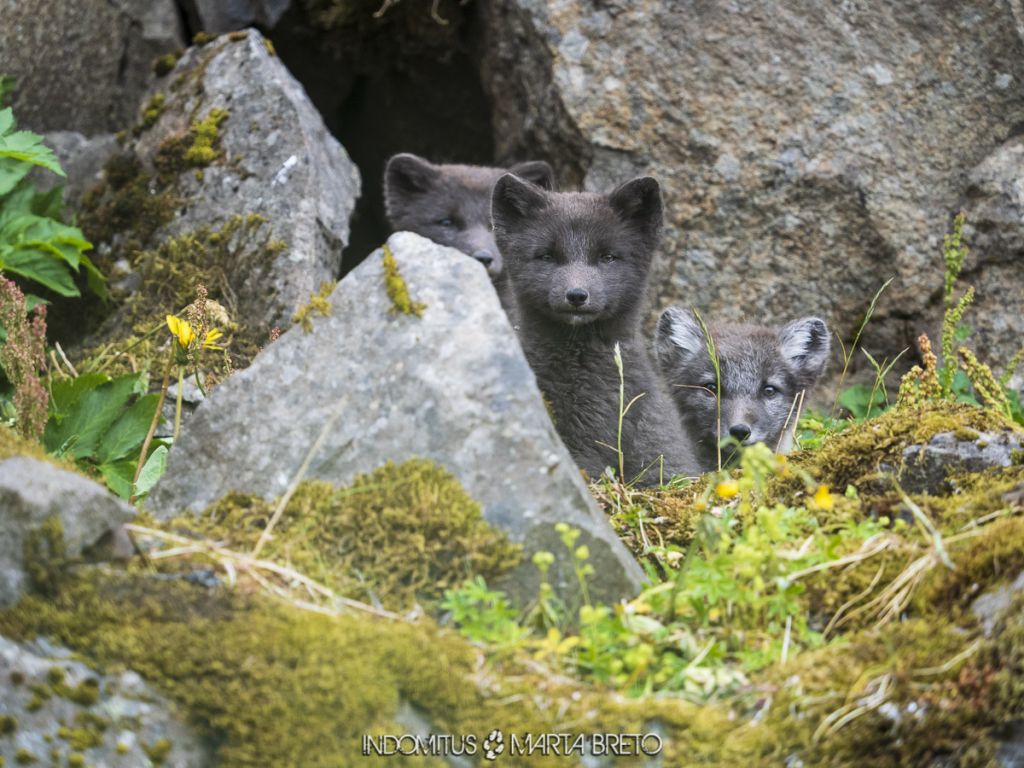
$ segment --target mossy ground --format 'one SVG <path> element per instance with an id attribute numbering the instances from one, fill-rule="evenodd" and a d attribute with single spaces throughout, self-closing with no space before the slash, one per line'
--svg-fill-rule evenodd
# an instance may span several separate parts
<path id="1" fill-rule="evenodd" d="M 398 465 L 388 464 L 342 488 L 311 480 L 298 485 L 260 555 L 292 568 L 343 595 L 398 610 L 409 609 L 416 601 L 430 606 L 440 600 L 446 590 L 477 574 L 491 581 L 515 566 L 519 559 L 519 548 L 483 520 L 479 506 L 448 471 L 424 460 L 412 460 Z M 187 530 L 202 539 L 216 540 L 232 550 L 252 551 L 278 504 L 242 494 L 230 494 L 197 516 L 179 517 L 165 524 L 176 531 Z"/>

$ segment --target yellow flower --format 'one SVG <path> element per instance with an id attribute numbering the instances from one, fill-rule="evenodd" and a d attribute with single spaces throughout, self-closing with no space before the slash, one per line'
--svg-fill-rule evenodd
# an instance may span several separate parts
<path id="1" fill-rule="evenodd" d="M 202 344 L 203 348 L 211 350 L 224 350 L 223 346 L 216 342 L 223 337 L 223 333 L 219 330 L 215 329 L 211 329 L 206 334 Z"/>
<path id="2" fill-rule="evenodd" d="M 736 496 L 739 492 L 739 485 L 737 481 L 733 480 L 725 480 L 720 482 L 716 486 L 716 492 L 719 497 L 723 499 L 730 499 Z"/>
<path id="3" fill-rule="evenodd" d="M 168 327 L 173 336 L 177 339 L 181 347 L 188 348 L 195 338 L 195 334 L 190 324 L 187 320 L 183 320 L 173 315 L 167 315 L 166 318 Z"/>
<path id="4" fill-rule="evenodd" d="M 827 511 L 833 509 L 834 505 L 834 499 L 827 485 L 820 485 L 813 496 L 814 505 L 819 509 Z"/>

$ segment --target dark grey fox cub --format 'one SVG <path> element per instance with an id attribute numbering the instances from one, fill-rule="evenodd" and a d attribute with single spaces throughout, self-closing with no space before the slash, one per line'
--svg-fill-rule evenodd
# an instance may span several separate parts
<path id="1" fill-rule="evenodd" d="M 442 245 L 453 247 L 478 260 L 487 270 L 498 291 L 504 306 L 508 309 L 503 263 L 491 230 L 490 205 L 491 193 L 497 180 L 505 173 L 505 169 L 465 165 L 433 164 L 413 154 L 404 153 L 393 156 L 388 162 L 385 172 L 384 197 L 388 217 L 393 229 L 414 232 Z M 553 171 L 545 161 L 532 161 L 513 166 L 510 171 L 548 190 L 553 187 Z"/>
<path id="2" fill-rule="evenodd" d="M 695 475 L 699 468 L 671 401 L 656 372 L 641 334 L 641 312 L 649 268 L 660 234 L 663 212 L 659 186 L 653 178 L 640 178 L 621 185 L 609 195 L 549 192 L 509 173 L 495 185 L 492 204 L 495 238 L 505 261 L 519 313 L 520 339 L 540 387 L 552 406 L 556 428 L 579 466 L 595 479 L 607 466 L 618 467 L 619 376 L 614 359 L 614 344 L 620 344 L 625 378 L 625 404 L 640 396 L 624 416 L 621 439 L 625 476 L 651 484 L 678 474 Z"/>
<path id="3" fill-rule="evenodd" d="M 703 470 L 717 469 L 717 452 L 720 441 L 731 436 L 744 445 L 760 442 L 783 452 L 789 451 L 796 412 L 793 403 L 799 392 L 809 390 L 821 377 L 830 355 L 830 335 L 825 323 L 816 317 L 805 317 L 778 328 L 731 324 L 712 324 L 709 328 L 719 361 L 721 418 L 717 418 L 716 377 L 702 328 L 692 312 L 673 307 L 665 310 L 658 322 L 656 345 L 659 366 L 682 418 L 684 426 L 696 445 Z M 723 449 L 723 464 L 731 455 L 731 450 Z"/>

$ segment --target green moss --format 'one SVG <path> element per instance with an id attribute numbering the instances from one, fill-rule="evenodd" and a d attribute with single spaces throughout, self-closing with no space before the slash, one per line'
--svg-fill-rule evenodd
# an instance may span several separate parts
<path id="1" fill-rule="evenodd" d="M 164 112 L 166 105 L 166 95 L 161 92 L 157 92 L 152 96 L 143 109 L 140 123 L 133 128 L 134 135 L 138 136 L 153 126 Z"/>
<path id="2" fill-rule="evenodd" d="M 318 292 L 311 294 L 309 302 L 298 309 L 292 319 L 293 323 L 301 325 L 305 333 L 311 333 L 313 329 L 312 316 L 317 315 L 325 317 L 330 316 L 331 306 L 328 299 L 336 284 L 332 282 L 323 282 L 320 287 Z"/>
<path id="3" fill-rule="evenodd" d="M 883 464 L 897 468 L 901 465 L 903 450 L 911 445 L 923 443 L 939 432 L 970 433 L 1007 429 L 1018 430 L 1014 424 L 995 411 L 959 403 L 937 402 L 914 408 L 904 407 L 892 409 L 879 417 L 856 424 L 826 441 L 819 451 L 794 455 L 795 464 L 835 489 L 843 489 L 848 485 L 860 485 L 873 479 Z M 791 482 L 775 491 L 798 488 Z"/>
<path id="4" fill-rule="evenodd" d="M 53 595 L 58 592 L 65 577 L 68 563 L 65 556 L 63 525 L 59 517 L 50 517 L 38 528 L 28 533 L 23 544 L 23 557 L 25 571 L 32 589 L 43 595 Z"/>
<path id="5" fill-rule="evenodd" d="M 17 731 L 18 725 L 18 721 L 13 715 L 5 714 L 0 714 L 0 737 L 9 736 Z"/>
<path id="6" fill-rule="evenodd" d="M 276 50 L 272 41 L 268 38 L 264 38 L 264 45 L 267 52 L 271 57 L 276 57 Z"/>
<path id="7" fill-rule="evenodd" d="M 407 285 L 399 270 L 397 262 L 389 246 L 386 243 L 383 247 L 383 265 L 386 291 L 392 303 L 391 313 L 411 315 L 421 317 L 426 305 L 421 303 L 412 301 L 409 294 Z"/>
<path id="8" fill-rule="evenodd" d="M 193 36 L 192 43 L 197 46 L 205 46 L 216 39 L 216 35 L 213 35 L 204 31 L 199 31 Z"/>
<path id="9" fill-rule="evenodd" d="M 172 750 L 172 742 L 164 737 L 148 745 L 143 742 L 142 748 L 155 766 L 162 765 Z"/>
<path id="10" fill-rule="evenodd" d="M 427 460 L 412 460 L 399 465 L 389 463 L 369 474 L 356 477 L 351 485 L 342 489 L 323 482 L 305 482 L 296 490 L 262 553 L 276 562 L 284 562 L 341 594 L 363 600 L 379 600 L 388 607 L 408 608 L 416 601 L 431 603 L 472 575 L 482 575 L 490 581 L 518 564 L 520 550 L 482 519 L 480 508 L 450 473 Z M 176 527 L 187 527 L 206 538 L 217 540 L 241 552 L 252 549 L 276 507 L 275 503 L 233 493 L 196 518 L 182 518 L 172 523 Z"/>
<path id="11" fill-rule="evenodd" d="M 170 53 L 157 57 L 153 62 L 153 70 L 157 77 L 164 77 L 172 71 L 181 57 L 182 53 L 181 51 Z"/>
<path id="12" fill-rule="evenodd" d="M 30 765 L 38 762 L 38 758 L 29 750 L 25 748 L 19 748 L 15 754 L 15 762 L 19 765 Z"/>
<path id="13" fill-rule="evenodd" d="M 77 752 L 72 752 L 68 757 L 67 762 L 68 768 L 84 768 L 86 761 L 85 756 Z"/>
<path id="14" fill-rule="evenodd" d="M 216 146 L 219 139 L 221 125 L 229 116 L 229 112 L 215 107 L 209 112 L 205 118 L 193 122 L 190 129 L 191 137 L 191 144 L 184 153 L 184 161 L 194 167 L 200 168 L 210 165 L 220 157 L 220 153 Z"/>

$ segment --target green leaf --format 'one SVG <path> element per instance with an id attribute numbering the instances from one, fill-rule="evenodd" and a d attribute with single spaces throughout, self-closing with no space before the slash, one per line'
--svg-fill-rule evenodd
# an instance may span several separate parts
<path id="1" fill-rule="evenodd" d="M 44 444 L 49 451 L 54 452 L 66 446 L 66 453 L 77 460 L 93 455 L 102 437 L 121 414 L 132 395 L 136 393 L 140 377 L 134 374 L 115 379 L 85 393 L 79 398 L 66 417 L 58 421 L 50 420 L 44 432 Z"/>
<path id="2" fill-rule="evenodd" d="M 131 498 L 136 461 L 126 459 L 115 463 L 101 464 L 98 469 L 110 490 L 123 499 L 127 500 Z"/>
<path id="3" fill-rule="evenodd" d="M 151 394 L 140 398 L 120 416 L 103 437 L 96 451 L 96 458 L 103 463 L 112 462 L 138 452 L 147 434 L 159 401 L 159 394 Z"/>
<path id="4" fill-rule="evenodd" d="M 65 416 L 84 393 L 110 381 L 109 377 L 101 373 L 85 373 L 74 378 L 55 381 L 52 385 L 50 391 L 50 407 L 51 413 L 61 417 Z"/>
<path id="5" fill-rule="evenodd" d="M 71 271 L 66 264 L 44 252 L 25 249 L 3 255 L 1 271 L 9 272 L 37 282 L 63 296 L 74 297 L 81 296 L 74 282 Z"/>
<path id="6" fill-rule="evenodd" d="M 152 452 L 144 465 L 134 489 L 137 497 L 145 496 L 163 475 L 166 470 L 166 464 L 168 449 L 166 445 L 161 445 Z"/>

